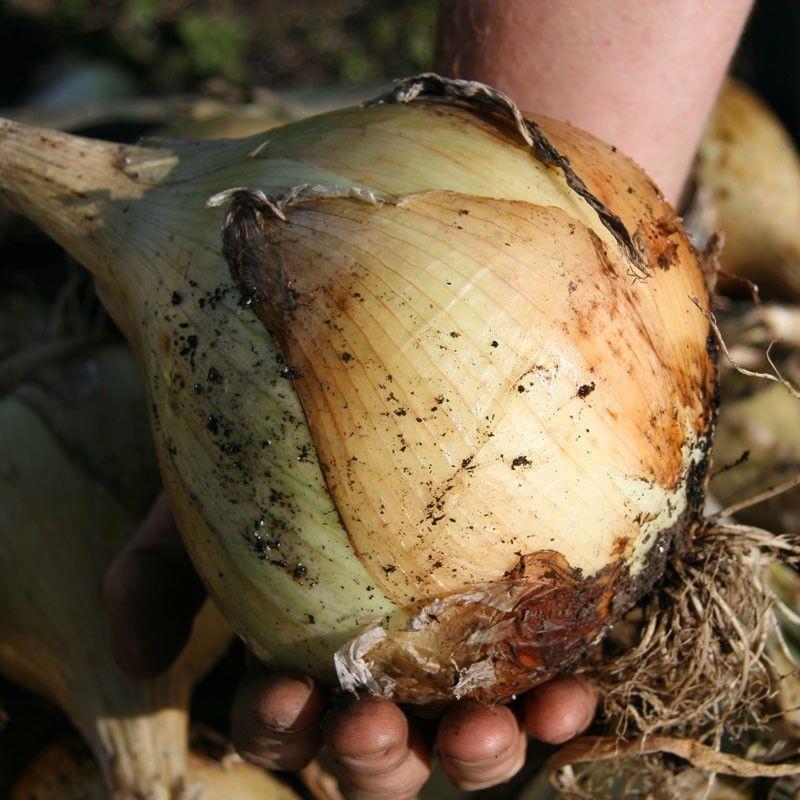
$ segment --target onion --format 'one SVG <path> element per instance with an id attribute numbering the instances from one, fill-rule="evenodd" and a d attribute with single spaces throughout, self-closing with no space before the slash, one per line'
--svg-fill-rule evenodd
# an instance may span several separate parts
<path id="1" fill-rule="evenodd" d="M 784 382 L 755 383 L 737 368 L 722 368 L 720 376 L 721 399 L 713 451 L 715 466 L 709 492 L 724 505 L 737 504 L 744 498 L 759 497 L 759 502 L 735 510 L 737 520 L 782 533 L 792 533 L 800 529 L 800 489 L 791 486 L 792 480 L 800 476 L 800 407 L 795 389 L 800 379 L 800 309 L 793 305 L 758 304 L 754 307 L 748 303 L 736 305 L 719 319 L 721 330 L 733 362 L 747 373 L 758 374 L 765 370 Z"/>
<path id="2" fill-rule="evenodd" d="M 180 796 L 199 776 L 186 775 L 187 708 L 193 684 L 214 662 L 230 641 L 230 630 L 210 602 L 203 608 L 186 649 L 168 673 L 155 680 L 135 681 L 122 674 L 111 657 L 107 617 L 100 600 L 99 587 L 107 565 L 134 531 L 157 490 L 158 478 L 145 412 L 145 400 L 139 374 L 129 352 L 118 344 L 93 349 L 85 342 L 70 354 L 33 346 L 6 359 L 0 371 L 5 379 L 14 364 L 18 377 L 13 385 L 4 385 L 0 405 L 0 560 L 0 669 L 6 676 L 43 695 L 64 709 L 93 750 L 113 798 L 159 800 Z"/>
<path id="3" fill-rule="evenodd" d="M 711 491 L 716 498 L 726 505 L 746 496 L 756 494 L 778 486 L 800 474 L 800 408 L 797 401 L 782 386 L 773 385 L 723 405 L 714 447 L 714 459 L 720 470 L 711 483 Z M 800 488 L 795 488 L 742 511 L 738 515 L 742 520 L 778 531 L 791 532 L 800 530 Z"/>
<path id="4" fill-rule="evenodd" d="M 724 86 L 700 146 L 696 175 L 701 195 L 709 195 L 709 202 L 705 207 L 706 226 L 716 227 L 724 233 L 725 245 L 721 254 L 721 266 L 727 272 L 756 282 L 766 295 L 779 299 L 797 299 L 800 295 L 800 160 L 790 135 L 777 117 L 749 88 L 730 78 Z M 726 289 L 735 286 L 728 281 Z"/>
<path id="5" fill-rule="evenodd" d="M 13 788 L 9 800 L 103 800 L 107 797 L 101 775 L 96 764 L 86 752 L 72 742 L 66 741 L 49 746 L 28 766 Z M 190 753 L 187 763 L 189 773 L 202 789 L 202 794 L 189 796 L 208 800 L 299 800 L 292 790 L 265 771 L 231 757 L 222 762 Z"/>
<path id="6" fill-rule="evenodd" d="M 5 203 L 36 221 L 93 271 L 107 306 L 141 358 L 147 373 L 161 469 L 192 558 L 216 602 L 259 658 L 276 667 L 295 669 L 344 685 L 418 703 L 461 696 L 503 700 L 570 666 L 655 582 L 674 543 L 684 541 L 699 519 L 713 414 L 715 373 L 702 272 L 679 221 L 648 178 L 620 152 L 563 123 L 522 115 L 505 96 L 479 84 L 424 76 L 402 82 L 380 102 L 327 114 L 244 140 L 128 148 L 6 122 L 0 130 L 0 190 Z"/>

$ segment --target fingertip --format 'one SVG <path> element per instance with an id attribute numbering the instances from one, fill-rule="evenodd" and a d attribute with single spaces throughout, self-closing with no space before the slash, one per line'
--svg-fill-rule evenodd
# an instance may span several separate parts
<path id="1" fill-rule="evenodd" d="M 535 688 L 526 695 L 523 706 L 525 728 L 530 735 L 547 744 L 561 744 L 583 732 L 591 723 L 596 712 L 598 700 L 595 690 L 585 679 L 575 676 L 568 676 L 550 681 Z"/>
<path id="2" fill-rule="evenodd" d="M 268 673 L 260 664 L 249 667 L 235 698 L 231 714 L 233 746 L 245 759 L 272 769 L 298 770 L 311 760 L 321 744 L 320 726 L 325 706 L 324 693 L 312 679 L 304 675 Z"/>
<path id="3" fill-rule="evenodd" d="M 437 742 L 444 770 L 455 784 L 463 789 L 475 790 L 489 787 L 508 780 L 520 769 L 524 761 L 526 743 L 518 722 L 512 711 L 506 706 L 489 707 L 473 701 L 464 701 L 453 707 L 442 719 L 438 733 Z"/>
<path id="4" fill-rule="evenodd" d="M 168 503 L 162 495 L 134 536 L 111 564 L 101 583 L 101 596 L 110 618 L 110 642 L 112 652 L 121 669 L 134 678 L 151 678 L 164 672 L 179 655 L 191 635 L 194 618 L 205 597 L 205 591 L 192 566 L 171 516 Z"/>
<path id="5" fill-rule="evenodd" d="M 324 710 L 325 702 L 324 695 L 318 685 L 308 676 L 292 673 L 269 673 L 261 665 L 255 664 L 249 668 L 243 679 L 233 705 L 232 716 L 234 733 L 240 736 L 250 733 L 260 734 L 264 731 L 275 733 L 297 733 L 320 723 Z"/>
<path id="6" fill-rule="evenodd" d="M 360 698 L 349 696 L 343 699 L 331 712 L 325 722 L 324 731 L 324 739 L 335 758 L 356 760 L 372 758 L 407 743 L 409 731 L 407 718 L 393 702 L 376 696 L 368 695 Z"/>
<path id="7" fill-rule="evenodd" d="M 408 720 L 403 712 L 392 702 L 375 696 L 365 696 L 361 698 L 348 697 L 338 704 L 326 720 L 324 738 L 343 793 L 351 800 L 376 800 L 380 798 L 408 800 L 415 797 L 430 774 L 430 747 L 419 727 Z"/>
<path id="8" fill-rule="evenodd" d="M 496 758 L 510 749 L 516 742 L 519 735 L 519 725 L 513 713 L 505 706 L 490 707 L 474 701 L 465 701 L 457 704 L 445 714 L 440 725 L 437 740 L 438 747 L 445 757 L 467 762 L 473 762 Z"/>

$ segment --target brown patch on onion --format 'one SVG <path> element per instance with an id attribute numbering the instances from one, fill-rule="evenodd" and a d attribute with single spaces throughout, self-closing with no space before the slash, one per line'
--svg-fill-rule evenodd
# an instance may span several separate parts
<path id="1" fill-rule="evenodd" d="M 466 697 L 489 703 L 504 702 L 577 665 L 610 628 L 661 575 L 674 541 L 681 544 L 692 510 L 666 532 L 661 534 L 646 569 L 634 578 L 621 558 L 588 578 L 570 566 L 560 552 L 545 551 L 524 555 L 504 580 L 477 586 L 424 605 L 401 629 L 372 628 L 340 649 L 334 657 L 340 682 L 344 689 L 355 692 L 362 690 L 414 704 L 436 704 Z"/>
<path id="2" fill-rule="evenodd" d="M 417 705 L 468 697 L 487 702 L 501 702 L 548 679 L 568 665 L 574 664 L 612 623 L 615 591 L 626 570 L 620 561 L 587 579 L 570 567 L 562 555 L 552 550 L 523 556 L 505 580 L 473 587 L 456 595 L 435 600 L 416 613 L 403 629 L 388 632 L 374 628 L 347 644 L 336 655 L 337 670 L 343 687 L 354 692 L 363 689 Z"/>

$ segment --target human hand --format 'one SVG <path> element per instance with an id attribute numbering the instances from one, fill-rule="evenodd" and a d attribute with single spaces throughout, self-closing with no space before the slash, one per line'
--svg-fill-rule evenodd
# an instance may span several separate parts
<path id="1" fill-rule="evenodd" d="M 515 711 L 505 705 L 491 708 L 471 700 L 456 702 L 441 718 L 434 737 L 425 726 L 390 701 L 375 696 L 348 697 L 336 703 L 328 713 L 325 693 L 312 679 L 301 675 L 269 672 L 261 664 L 253 663 L 242 680 L 232 708 L 232 735 L 234 746 L 245 759 L 274 770 L 300 770 L 325 745 L 345 795 L 353 800 L 401 800 L 414 797 L 429 776 L 431 752 L 435 745 L 444 771 L 459 788 L 472 790 L 489 787 L 510 779 L 524 763 L 527 733 L 544 743 L 559 744 L 580 733 L 591 723 L 598 700 L 588 682 L 576 677 L 559 678 L 537 687 L 522 698 Z M 112 648 L 121 667 L 134 677 L 152 677 L 166 670 L 187 643 L 194 618 L 206 595 L 183 546 L 164 494 L 157 501 L 140 529 L 111 565 L 104 580 L 103 596 L 110 615 Z"/>

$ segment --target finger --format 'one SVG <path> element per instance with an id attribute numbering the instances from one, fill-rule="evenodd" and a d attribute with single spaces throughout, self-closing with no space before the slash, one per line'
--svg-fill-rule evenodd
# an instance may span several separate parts
<path id="1" fill-rule="evenodd" d="M 524 727 L 534 738 L 549 744 L 560 744 L 580 734 L 592 723 L 597 707 L 598 699 L 595 690 L 585 679 L 570 676 L 556 679 L 535 688 L 526 695 L 523 705 Z"/>
<path id="2" fill-rule="evenodd" d="M 241 756 L 247 760 L 270 769 L 295 770 L 302 768 L 315 754 L 321 743 L 321 724 L 325 706 L 324 694 L 314 681 L 303 675 L 269 673 L 260 665 L 254 664 L 248 670 L 237 693 L 232 710 L 232 738 L 234 746 Z"/>
<path id="3" fill-rule="evenodd" d="M 111 646 L 115 658 L 124 671 L 136 678 L 149 678 L 164 672 L 179 654 L 189 638 L 194 617 L 203 601 L 205 593 L 186 552 L 174 522 L 166 495 L 161 494 L 137 532 L 111 564 L 104 577 L 102 588 L 103 599 L 110 616 Z"/>
<path id="4" fill-rule="evenodd" d="M 427 780 L 430 770 L 430 753 L 429 748 L 417 726 L 411 723 L 393 702 L 373 696 L 360 698 L 347 698 L 332 711 L 325 723 L 324 739 L 334 763 L 341 786 L 349 800 L 411 800 Z"/>
<path id="5" fill-rule="evenodd" d="M 515 775 L 524 763 L 526 743 L 525 737 L 513 712 L 506 706 L 489 707 L 474 701 L 467 700 L 457 704 L 446 713 L 440 724 L 437 739 L 437 743 L 444 771 L 457 786 L 470 791 L 489 787 L 508 780 Z"/>

